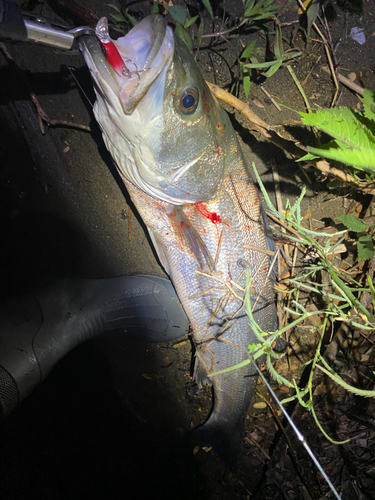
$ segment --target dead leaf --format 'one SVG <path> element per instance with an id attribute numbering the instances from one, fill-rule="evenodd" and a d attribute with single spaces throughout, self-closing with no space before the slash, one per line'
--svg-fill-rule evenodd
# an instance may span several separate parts
<path id="1" fill-rule="evenodd" d="M 281 362 L 277 367 L 277 371 L 280 375 L 285 376 L 289 371 L 289 367 L 287 362 Z"/>
<path id="2" fill-rule="evenodd" d="M 142 376 L 144 378 L 148 380 L 154 381 L 153 380 L 147 373 L 143 373 Z"/>
<path id="3" fill-rule="evenodd" d="M 266 108 L 265 107 L 265 104 L 263 102 L 256 98 L 253 98 L 252 101 L 253 104 L 258 107 L 262 109 Z"/>
<path id="4" fill-rule="evenodd" d="M 355 208 L 355 212 L 356 214 L 360 214 L 361 213 L 363 209 L 363 205 L 360 203 L 358 203 Z"/>
<path id="5" fill-rule="evenodd" d="M 290 271 L 287 271 L 283 273 L 280 278 L 280 281 L 282 281 L 286 279 L 290 278 Z"/>
<path id="6" fill-rule="evenodd" d="M 208 451 L 212 450 L 212 447 L 203 446 L 202 449 L 206 452 L 210 452 Z"/>
<path id="7" fill-rule="evenodd" d="M 353 82 L 357 79 L 355 78 L 357 78 L 356 73 L 352 72 L 350 74 L 349 72 L 348 79 Z"/>
<path id="8" fill-rule="evenodd" d="M 68 146 L 64 148 L 63 153 L 67 153 L 69 151 L 70 147 Z"/>
<path id="9" fill-rule="evenodd" d="M 275 284 L 275 290 L 278 291 L 283 291 L 288 290 L 288 287 L 283 283 L 279 283 Z"/>
<path id="10" fill-rule="evenodd" d="M 367 354 L 362 354 L 360 360 L 361 362 L 365 362 L 369 361 L 369 355 Z"/>
<path id="11" fill-rule="evenodd" d="M 280 392 L 283 393 L 288 393 L 290 389 L 290 388 L 284 385 L 281 385 L 280 388 Z"/>
<path id="12" fill-rule="evenodd" d="M 314 391 L 314 395 L 326 394 L 328 391 L 327 385 L 321 384 L 317 386 Z"/>
<path id="13" fill-rule="evenodd" d="M 179 348 L 187 344 L 189 342 L 185 340 L 173 345 L 173 348 Z"/>
<path id="14" fill-rule="evenodd" d="M 253 408 L 259 409 L 263 409 L 267 407 L 267 404 L 263 402 L 258 402 L 253 405 Z"/>

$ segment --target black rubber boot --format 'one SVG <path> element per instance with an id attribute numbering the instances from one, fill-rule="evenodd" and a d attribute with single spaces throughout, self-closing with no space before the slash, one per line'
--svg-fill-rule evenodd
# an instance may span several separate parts
<path id="1" fill-rule="evenodd" d="M 75 347 L 85 341 L 98 335 L 118 330 L 133 339 L 161 342 L 175 340 L 183 337 L 188 330 L 189 322 L 170 281 L 156 276 L 138 275 L 97 280 L 56 280 L 41 290 L 31 295 L 6 301 L 0 304 L 0 419 L 10 414 L 14 409 L 47 375 L 59 360 Z"/>

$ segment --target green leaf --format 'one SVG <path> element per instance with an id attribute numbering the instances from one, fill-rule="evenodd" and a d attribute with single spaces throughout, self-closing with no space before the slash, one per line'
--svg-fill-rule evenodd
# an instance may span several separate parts
<path id="1" fill-rule="evenodd" d="M 358 261 L 360 262 L 364 260 L 368 260 L 372 258 L 374 255 L 374 245 L 372 241 L 372 239 L 370 235 L 365 235 L 367 236 L 361 236 L 358 240 L 357 246 L 358 254 Z"/>
<path id="2" fill-rule="evenodd" d="M 370 148 L 356 149 L 350 149 L 343 143 L 339 141 L 333 141 L 333 142 L 323 145 L 319 148 L 307 147 L 307 149 L 310 153 L 330 159 L 338 161 L 357 168 L 360 170 L 367 171 L 374 174 L 375 164 L 375 149 Z"/>
<path id="3" fill-rule="evenodd" d="M 251 0 L 245 3 L 245 10 L 244 17 L 251 21 L 255 21 L 260 20 L 267 19 L 275 15 L 279 7 L 273 3 L 273 0 L 259 0 L 256 2 L 253 0 Z"/>
<path id="4" fill-rule="evenodd" d="M 109 3 L 111 4 L 106 4 L 106 6 L 110 7 L 117 11 L 117 12 L 121 14 L 121 12 L 119 8 L 115 4 Z"/>
<path id="5" fill-rule="evenodd" d="M 253 343 L 254 344 L 249 344 L 248 349 L 249 349 L 249 353 L 253 353 L 254 352 L 262 347 L 262 344 L 258 343 L 257 344 Z"/>
<path id="6" fill-rule="evenodd" d="M 280 67 L 282 63 L 282 60 L 277 60 L 274 65 L 270 67 L 268 71 L 264 73 L 264 76 L 268 78 L 272 76 Z"/>
<path id="7" fill-rule="evenodd" d="M 306 125 L 314 126 L 325 132 L 349 147 L 362 150 L 367 149 L 375 151 L 375 137 L 367 127 L 362 124 L 358 118 L 358 113 L 348 108 L 332 108 L 328 109 L 322 109 L 318 110 L 314 113 L 299 113 L 302 117 L 302 122 Z"/>
<path id="8" fill-rule="evenodd" d="M 269 68 L 280 62 L 279 60 L 274 60 L 276 61 L 269 61 L 261 63 L 248 63 L 243 66 L 253 69 L 256 69 Z M 281 62 L 282 64 L 282 61 Z"/>
<path id="9" fill-rule="evenodd" d="M 375 93 L 370 90 L 366 88 L 364 91 L 364 97 L 359 99 L 363 102 L 364 107 L 364 115 L 367 119 L 375 121 Z"/>
<path id="10" fill-rule="evenodd" d="M 198 47 L 200 47 L 202 42 L 202 38 L 204 27 L 204 21 L 202 17 L 201 18 L 201 19 L 198 30 Z"/>
<path id="11" fill-rule="evenodd" d="M 212 19 L 213 19 L 214 15 L 213 17 L 213 11 L 209 0 L 202 0 L 203 3 L 208 12 Z"/>
<path id="12" fill-rule="evenodd" d="M 314 23 L 318 15 L 320 7 L 320 1 L 318 0 L 313 0 L 307 9 L 306 16 L 307 16 L 308 36 L 310 36 L 310 32 L 312 24 Z"/>
<path id="13" fill-rule="evenodd" d="M 249 97 L 251 84 L 249 72 L 245 71 L 242 73 L 243 84 L 245 93 L 247 100 Z"/>
<path id="14" fill-rule="evenodd" d="M 132 15 L 128 13 L 128 10 L 126 10 L 126 15 L 132 24 L 134 26 L 138 24 L 138 22 Z"/>
<path id="15" fill-rule="evenodd" d="M 109 14 L 109 16 L 113 19 L 118 22 L 126 22 L 126 18 L 121 14 Z"/>
<path id="16" fill-rule="evenodd" d="M 184 28 L 186 29 L 188 28 L 193 24 L 194 24 L 196 20 L 197 20 L 199 16 L 198 15 L 188 19 L 187 18 L 184 24 Z"/>
<path id="17" fill-rule="evenodd" d="M 296 162 L 312 160 L 317 158 L 321 155 L 317 155 L 309 153 L 300 158 L 295 160 Z"/>
<path id="18" fill-rule="evenodd" d="M 342 215 L 334 218 L 337 220 L 341 222 L 351 231 L 358 232 L 362 232 L 369 226 L 360 219 L 354 215 L 352 214 L 345 214 L 347 215 Z"/>
<path id="19" fill-rule="evenodd" d="M 174 20 L 182 25 L 184 25 L 185 22 L 187 17 L 187 12 L 185 8 L 181 6 L 177 5 L 173 5 L 175 6 L 168 6 L 168 11 Z"/>
<path id="20" fill-rule="evenodd" d="M 318 148 L 308 147 L 309 152 L 356 167 L 360 170 L 367 171 L 374 174 L 375 164 L 375 136 L 367 126 L 362 115 L 348 108 L 333 108 L 318 110 L 314 113 L 300 113 L 304 124 L 316 127 L 332 136 L 335 140 Z M 368 120 L 370 124 L 374 122 Z"/>
<path id="21" fill-rule="evenodd" d="M 301 51 L 298 51 L 294 49 L 284 52 L 282 58 L 283 62 L 286 62 L 292 59 L 299 57 L 302 53 Z"/>
<path id="22" fill-rule="evenodd" d="M 251 40 L 242 53 L 240 57 L 240 59 L 244 59 L 249 58 L 252 54 L 253 51 L 256 44 L 256 40 Z"/>
<path id="23" fill-rule="evenodd" d="M 282 34 L 280 26 L 277 21 L 276 23 L 275 21 L 275 36 L 274 49 L 274 53 L 277 59 L 281 59 L 283 58 L 284 50 L 282 39 Z"/>
<path id="24" fill-rule="evenodd" d="M 188 47 L 192 52 L 193 46 L 192 39 L 188 32 L 185 30 L 181 24 L 177 24 L 175 29 L 175 33 Z"/>
<path id="25" fill-rule="evenodd" d="M 159 13 L 159 9 L 158 4 L 155 3 L 152 7 L 151 12 L 153 14 L 157 14 Z"/>

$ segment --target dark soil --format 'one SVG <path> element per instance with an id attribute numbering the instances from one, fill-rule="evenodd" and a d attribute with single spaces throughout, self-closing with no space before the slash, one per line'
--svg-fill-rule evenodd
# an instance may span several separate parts
<path id="1" fill-rule="evenodd" d="M 211 451 L 199 450 L 194 456 L 184 442 L 188 431 L 205 420 L 213 404 L 210 390 L 196 387 L 191 378 L 191 347 L 189 342 L 177 345 L 130 342 L 120 335 L 91 340 L 71 352 L 0 427 L 0 500 L 108 498 L 121 499 L 310 499 L 331 498 L 328 487 L 282 416 L 263 383 L 258 384 L 259 393 L 249 407 L 241 456 L 235 468 L 228 470 Z M 86 94 L 93 100 L 90 78 L 79 53 L 58 53 L 44 46 L 6 43 L 20 70 L 10 67 L 1 55 L 0 123 L 2 142 L 0 152 L 1 298 L 24 294 L 41 286 L 50 276 L 96 278 L 139 273 L 164 275 L 135 212 L 129 216 L 128 198 L 106 151 L 90 107 L 65 67 L 75 66 L 75 74 Z M 324 429 L 336 440 L 352 439 L 348 444 L 334 445 L 325 439 L 308 411 L 299 404 L 287 409 L 337 489 L 348 499 L 375 498 L 375 439 L 374 400 L 354 397 L 318 372 L 315 378 L 315 410 Z M 359 84 L 375 91 L 375 1 L 333 1 L 324 3 L 338 70 L 346 76 L 353 71 Z M 328 107 L 335 92 L 331 77 L 322 70 L 326 63 L 324 47 L 319 41 L 306 42 L 305 30 L 297 29 L 299 16 L 294 2 L 280 1 L 285 47 L 296 47 L 304 54 L 291 65 L 301 83 L 310 74 L 303 88 L 313 107 Z M 250 100 L 254 113 L 270 124 L 284 124 L 299 119 L 294 110 L 305 110 L 303 99 L 286 68 L 281 68 L 267 81 L 253 73 Z M 296 163 L 256 134 L 250 134 L 244 120 L 227 107 L 244 145 L 247 161 L 255 161 L 272 196 L 274 189 L 271 164 L 276 158 L 283 197 L 294 199 L 307 182 L 305 175 Z M 304 208 L 315 228 L 331 224 L 335 216 L 359 208 L 371 210 L 371 199 L 347 185 L 333 192 L 327 187 L 328 179 L 310 168 Z M 373 340 L 366 341 L 358 333 L 338 328 L 327 355 L 346 381 L 372 390 L 374 366 Z M 233 66 L 246 42 L 256 37 L 259 49 L 272 48 L 272 37 L 255 30 L 253 34 L 229 40 L 217 39 L 213 47 L 206 38 L 197 60 L 206 79 L 225 87 L 231 84 L 230 66 L 235 77 L 238 67 Z M 304 385 L 308 368 L 304 365 L 312 356 L 319 340 L 312 324 L 305 324 L 289 335 L 288 355 L 275 364 L 281 374 Z M 93 133 L 48 126 L 42 136 L 36 112 L 27 95 L 33 90 L 44 109 L 52 118 L 90 125 Z M 56 2 L 26 3 L 36 14 L 65 23 L 88 24 L 76 18 L 83 14 L 56 8 Z M 80 2 L 87 17 L 108 15 L 109 7 L 101 2 Z M 339 105 L 358 107 L 358 97 L 344 86 L 340 86 Z M 224 5 L 233 24 L 241 13 L 241 1 L 229 0 Z M 150 11 L 148 2 L 129 5 L 130 11 L 140 19 Z M 362 46 L 350 37 L 352 27 L 362 27 L 367 40 Z M 220 18 L 211 23 L 205 12 L 205 33 L 221 30 Z M 261 84 L 283 107 L 279 112 L 261 89 Z M 285 388 L 272 385 L 281 399 L 292 394 Z M 194 1 L 187 2 L 193 15 L 204 9 Z M 224 3 L 212 2 L 216 14 L 223 15 Z M 297 137 L 306 133 L 293 125 L 288 130 Z"/>

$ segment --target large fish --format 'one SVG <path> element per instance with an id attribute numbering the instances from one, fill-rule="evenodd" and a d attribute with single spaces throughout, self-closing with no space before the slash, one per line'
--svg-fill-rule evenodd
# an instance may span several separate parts
<path id="1" fill-rule="evenodd" d="M 254 394 L 257 376 L 253 365 L 210 378 L 212 373 L 235 365 L 248 358 L 248 345 L 257 341 L 244 308 L 245 268 L 249 268 L 251 277 L 251 300 L 255 319 L 264 331 L 274 331 L 276 323 L 269 246 L 261 205 L 257 191 L 249 178 L 237 139 L 228 117 L 209 91 L 188 48 L 178 39 L 162 17 L 157 15 L 145 18 L 126 35 L 114 41 L 109 38 L 106 18 L 99 20 L 95 37 L 82 38 L 81 49 L 92 76 L 97 98 L 94 108 L 94 114 L 102 130 L 104 140 L 131 197 L 148 229 L 160 261 L 169 275 L 191 323 L 196 350 L 194 378 L 198 384 L 212 384 L 214 388 L 214 405 L 212 413 L 201 429 L 200 444 L 215 445 L 220 453 L 225 447 L 235 449 L 239 443 L 249 402 Z"/>

